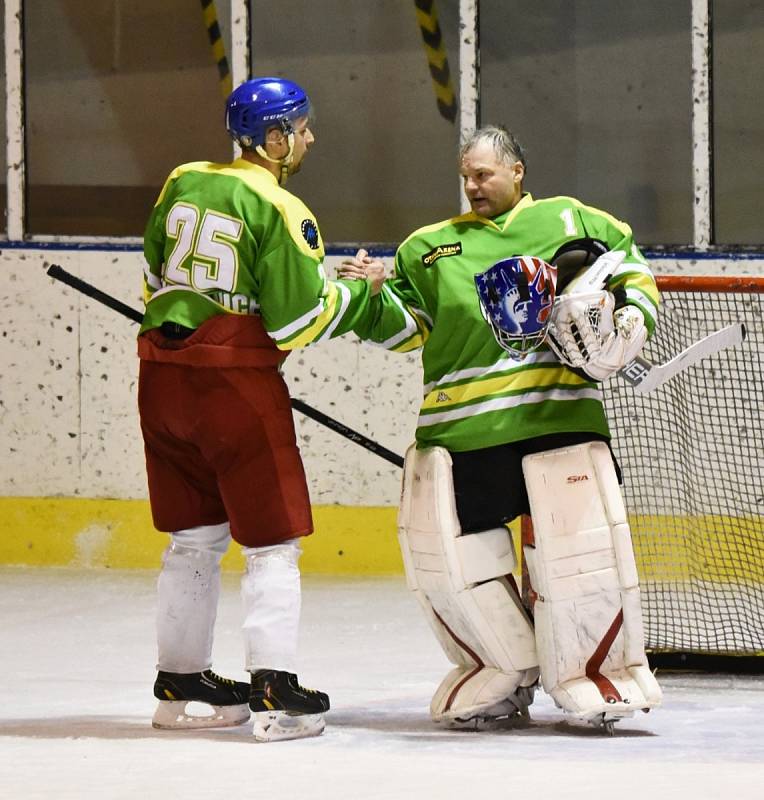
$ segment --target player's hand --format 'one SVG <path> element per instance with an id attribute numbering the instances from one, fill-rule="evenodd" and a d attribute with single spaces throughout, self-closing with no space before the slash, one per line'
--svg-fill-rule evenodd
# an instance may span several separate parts
<path id="1" fill-rule="evenodd" d="M 347 258 L 342 261 L 337 273 L 339 278 L 348 279 L 366 279 L 366 271 L 368 264 L 372 260 L 365 249 L 361 248 L 357 252 L 355 256 L 351 258 Z"/>
<path id="2" fill-rule="evenodd" d="M 339 278 L 351 280 L 369 280 L 372 295 L 379 293 L 385 278 L 385 267 L 381 259 L 370 257 L 365 249 L 360 248 L 354 257 L 344 259 L 338 269 L 337 274 Z"/>
<path id="3" fill-rule="evenodd" d="M 381 290 L 386 277 L 384 265 L 381 260 L 376 259 L 367 266 L 366 279 L 370 286 L 370 292 L 372 296 L 378 294 Z"/>

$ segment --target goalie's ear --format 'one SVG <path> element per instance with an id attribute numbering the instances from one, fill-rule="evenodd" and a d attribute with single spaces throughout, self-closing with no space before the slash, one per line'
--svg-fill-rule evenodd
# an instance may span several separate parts
<path id="1" fill-rule="evenodd" d="M 593 264 L 600 256 L 609 251 L 608 247 L 605 242 L 592 238 L 582 238 L 566 242 L 556 251 L 549 263 L 557 267 L 557 295 L 561 294 L 567 286 L 579 272 L 583 268 Z"/>

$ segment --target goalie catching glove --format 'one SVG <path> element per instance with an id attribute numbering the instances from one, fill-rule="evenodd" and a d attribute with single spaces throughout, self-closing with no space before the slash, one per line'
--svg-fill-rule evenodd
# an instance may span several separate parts
<path id="1" fill-rule="evenodd" d="M 614 294 L 600 288 L 625 257 L 623 251 L 612 251 L 601 256 L 556 299 L 547 333 L 547 342 L 562 363 L 597 381 L 602 381 L 621 370 L 640 353 L 648 336 L 643 314 L 635 305 L 625 305 L 616 309 Z"/>

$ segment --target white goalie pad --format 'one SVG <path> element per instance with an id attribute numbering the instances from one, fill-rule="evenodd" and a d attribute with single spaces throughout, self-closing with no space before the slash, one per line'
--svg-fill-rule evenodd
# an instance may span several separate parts
<path id="1" fill-rule="evenodd" d="M 525 456 L 523 466 L 534 529 L 535 545 L 524 547 L 532 587 L 537 597 L 533 611 L 543 687 L 563 710 L 593 722 L 607 722 L 632 715 L 635 710 L 647 710 L 660 704 L 662 693 L 646 661 L 638 581 L 629 527 L 609 448 L 600 441 Z"/>
<path id="2" fill-rule="evenodd" d="M 443 447 L 418 450 L 413 446 L 407 451 L 399 516 L 399 539 L 408 585 L 419 601 L 435 634 L 448 657 L 459 668 L 448 674 L 436 693 L 431 708 L 433 719 L 448 721 L 482 714 L 506 700 L 519 688 L 534 686 L 538 676 L 535 640 L 531 623 L 509 578 L 517 563 L 509 530 L 503 528 L 462 536 L 455 505 L 450 455 Z"/>

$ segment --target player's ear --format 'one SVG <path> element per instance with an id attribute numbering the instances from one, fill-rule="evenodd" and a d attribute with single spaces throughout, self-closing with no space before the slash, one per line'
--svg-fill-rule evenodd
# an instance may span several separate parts
<path id="1" fill-rule="evenodd" d="M 522 182 L 525 174 L 525 168 L 521 161 L 515 161 L 512 167 L 513 177 L 513 181 L 518 184 Z"/>
<path id="2" fill-rule="evenodd" d="M 267 131 L 265 138 L 266 151 L 271 155 L 276 155 L 275 153 L 271 153 L 271 150 L 277 150 L 285 140 L 284 132 L 277 127 L 273 127 Z"/>

